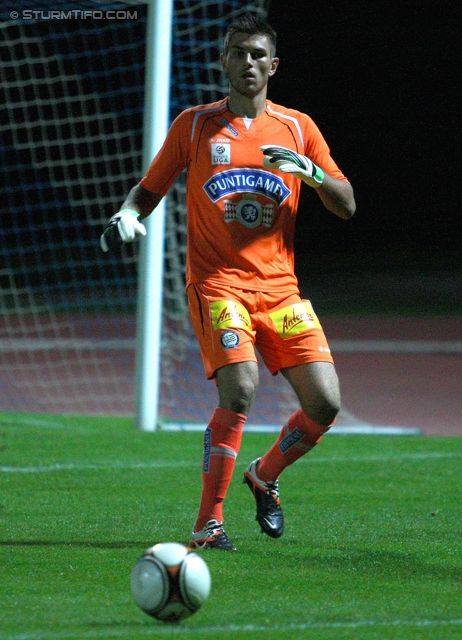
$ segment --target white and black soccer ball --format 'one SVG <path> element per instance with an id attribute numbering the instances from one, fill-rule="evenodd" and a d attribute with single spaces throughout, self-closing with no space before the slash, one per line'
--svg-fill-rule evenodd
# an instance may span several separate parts
<path id="1" fill-rule="evenodd" d="M 166 622 L 176 622 L 188 617 L 197 611 L 205 601 L 210 593 L 211 583 L 211 576 L 207 565 L 201 557 L 189 548 L 181 544 L 173 542 L 159 543 L 147 549 L 133 568 L 131 575 L 131 591 L 136 604 L 147 614 L 159 620 Z"/>

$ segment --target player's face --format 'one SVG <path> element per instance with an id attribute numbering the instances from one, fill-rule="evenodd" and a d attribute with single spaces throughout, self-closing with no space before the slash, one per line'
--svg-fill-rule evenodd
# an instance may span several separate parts
<path id="1" fill-rule="evenodd" d="M 236 33 L 231 36 L 229 44 L 228 51 L 221 56 L 222 65 L 229 78 L 230 86 L 238 93 L 247 97 L 254 97 L 266 88 L 269 77 L 275 74 L 279 59 L 271 56 L 271 49 L 268 37 L 263 35 L 250 35 L 242 33 Z"/>

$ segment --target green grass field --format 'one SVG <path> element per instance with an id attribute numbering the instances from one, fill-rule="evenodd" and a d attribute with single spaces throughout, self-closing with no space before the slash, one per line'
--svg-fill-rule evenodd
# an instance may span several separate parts
<path id="1" fill-rule="evenodd" d="M 130 640 L 149 637 L 282 640 L 308 638 L 312 640 L 445 639 L 462 638 L 461 470 L 462 439 L 450 438 L 327 435 L 319 447 L 283 473 L 281 480 L 281 497 L 286 519 L 286 532 L 280 540 L 272 540 L 258 532 L 251 493 L 241 482 L 243 470 L 250 460 L 263 453 L 274 439 L 271 435 L 245 434 L 226 508 L 227 533 L 240 550 L 237 554 L 202 551 L 212 574 L 212 593 L 201 610 L 184 622 L 169 626 L 151 619 L 134 605 L 129 588 L 130 571 L 144 549 L 159 541 L 187 542 L 196 514 L 200 490 L 201 433 L 135 432 L 129 420 L 0 414 L 0 525 L 1 573 L 0 640 L 31 640 L 119 638 Z"/>

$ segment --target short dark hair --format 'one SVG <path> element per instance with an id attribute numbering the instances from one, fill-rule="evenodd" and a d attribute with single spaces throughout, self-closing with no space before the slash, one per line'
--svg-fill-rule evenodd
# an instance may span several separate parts
<path id="1" fill-rule="evenodd" d="M 224 48 L 225 54 L 228 50 L 231 37 L 234 33 L 244 33 L 250 35 L 263 35 L 268 37 L 270 44 L 272 57 L 275 57 L 276 53 L 276 44 L 277 36 L 276 32 L 266 20 L 255 13 L 247 12 L 234 19 L 230 24 L 227 29 L 224 40 Z"/>

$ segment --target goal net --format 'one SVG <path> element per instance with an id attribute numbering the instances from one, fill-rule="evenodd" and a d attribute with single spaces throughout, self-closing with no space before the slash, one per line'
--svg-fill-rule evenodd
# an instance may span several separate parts
<path id="1" fill-rule="evenodd" d="M 4 412 L 132 416 L 134 412 L 135 357 L 138 245 L 126 245 L 120 254 L 101 254 L 98 241 L 103 226 L 141 176 L 147 5 L 138 1 L 122 2 L 22 0 L 20 10 L 14 2 L 3 2 L 0 11 L 0 50 L 1 54 L 0 125 L 2 175 L 0 266 L 0 401 Z M 186 240 L 185 179 L 181 175 L 167 197 L 159 417 L 170 426 L 206 422 L 216 404 L 216 386 L 204 380 L 200 356 L 188 320 L 184 286 Z M 263 0 L 176 0 L 174 4 L 171 103 L 171 119 L 187 106 L 215 101 L 227 94 L 227 83 L 219 63 L 220 48 L 228 21 L 248 8 L 265 15 L 268 3 Z M 252 424 L 281 424 L 297 406 L 295 396 L 280 375 L 277 381 L 262 366 L 260 391 L 250 417 Z M 343 411 L 342 424 L 358 424 L 358 420 Z"/>
<path id="2" fill-rule="evenodd" d="M 121 255 L 103 255 L 98 246 L 102 226 L 117 209 L 129 190 L 141 177 L 144 68 L 147 15 L 146 2 L 60 2 L 28 1 L 1 3 L 0 39 L 2 84 L 0 90 L 2 116 L 0 124 L 2 172 L 0 267 L 0 397 L 3 410 L 51 413 L 132 415 L 134 410 L 135 309 L 137 282 L 137 244 L 125 247 Z M 216 403 L 214 385 L 204 382 L 200 360 L 187 318 L 184 288 L 185 254 L 185 181 L 182 175 L 168 196 L 167 207 L 160 413 L 164 420 L 205 421 Z M 171 118 L 190 105 L 218 100 L 226 94 L 228 84 L 219 64 L 220 48 L 228 21 L 248 8 L 265 15 L 265 1 L 209 0 L 184 0 L 174 2 L 171 108 Z"/>

